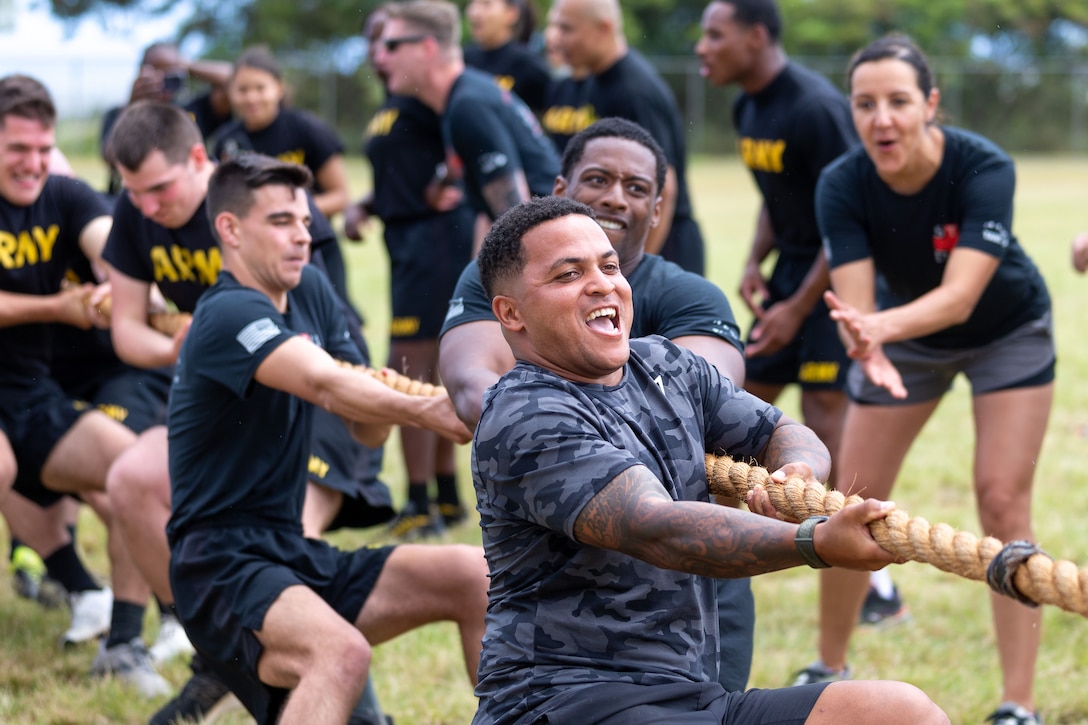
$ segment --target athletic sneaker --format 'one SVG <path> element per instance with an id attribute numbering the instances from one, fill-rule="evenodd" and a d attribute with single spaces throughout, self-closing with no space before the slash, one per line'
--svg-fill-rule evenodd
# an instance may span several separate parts
<path id="1" fill-rule="evenodd" d="M 880 629 L 891 627 L 910 619 L 910 610 L 902 601 L 897 588 L 893 585 L 892 597 L 888 598 L 881 597 L 876 588 L 870 586 L 859 617 L 859 624 Z"/>
<path id="2" fill-rule="evenodd" d="M 47 573 L 42 579 L 39 586 L 37 598 L 37 602 L 43 607 L 49 609 L 55 609 L 60 608 L 69 604 L 69 593 L 61 583 L 51 577 Z"/>
<path id="3" fill-rule="evenodd" d="M 44 563 L 39 555 L 32 549 L 24 545 L 17 545 L 11 553 L 11 570 L 13 577 L 13 584 L 16 594 L 20 597 L 34 601 L 38 600 L 41 582 L 46 570 Z"/>
<path id="4" fill-rule="evenodd" d="M 199 655 L 195 655 L 193 663 L 194 673 L 179 694 L 151 717 L 148 725 L 172 725 L 193 722 L 207 722 L 220 710 L 217 706 L 229 699 L 230 690 L 221 680 L 202 666 Z"/>
<path id="5" fill-rule="evenodd" d="M 154 643 L 149 649 L 150 656 L 156 664 L 163 663 L 182 655 L 192 654 L 194 649 L 177 617 L 171 614 L 161 614 L 160 619 L 160 626 Z"/>
<path id="6" fill-rule="evenodd" d="M 834 670 L 829 668 L 819 661 L 816 661 L 794 674 L 791 684 L 794 686 L 812 684 L 824 682 L 833 682 L 851 679 L 851 673 L 849 667 L 845 667 L 841 670 Z"/>
<path id="7" fill-rule="evenodd" d="M 64 646 L 80 643 L 105 635 L 110 629 L 113 600 L 112 590 L 107 586 L 102 589 L 69 593 L 69 601 L 72 614 L 71 625 L 62 637 L 61 642 Z"/>
<path id="8" fill-rule="evenodd" d="M 388 536 L 399 541 L 408 542 L 437 537 L 445 533 L 445 526 L 442 516 L 436 512 L 424 514 L 419 512 L 413 503 L 409 502 L 402 510 L 389 524 L 387 528 Z"/>
<path id="9" fill-rule="evenodd" d="M 1037 712 L 1033 713 L 1013 702 L 1004 702 L 996 710 L 987 717 L 986 721 L 997 725 L 1042 725 L 1043 719 Z"/>
<path id="10" fill-rule="evenodd" d="M 100 643 L 98 652 L 92 664 L 91 672 L 92 676 L 103 676 L 110 675 L 130 686 L 146 699 L 167 695 L 173 691 L 171 685 L 155 670 L 146 647 L 140 638 L 136 637 L 129 641 L 107 648 L 104 641 Z"/>
<path id="11" fill-rule="evenodd" d="M 458 504 L 446 503 L 438 503 L 438 510 L 444 524 L 448 529 L 462 523 L 468 518 L 464 507 Z"/>

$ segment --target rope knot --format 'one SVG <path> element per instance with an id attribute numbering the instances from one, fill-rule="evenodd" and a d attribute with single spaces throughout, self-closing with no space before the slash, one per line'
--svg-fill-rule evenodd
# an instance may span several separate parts
<path id="1" fill-rule="evenodd" d="M 1036 554 L 1042 554 L 1048 556 L 1041 548 L 1034 543 L 1026 540 L 1015 540 L 1006 544 L 992 560 L 987 568 L 986 579 L 991 589 L 998 593 L 1012 598 L 1030 607 L 1037 607 L 1038 603 L 1025 595 L 1016 587 L 1014 580 L 1016 572 L 1020 565 Z"/>

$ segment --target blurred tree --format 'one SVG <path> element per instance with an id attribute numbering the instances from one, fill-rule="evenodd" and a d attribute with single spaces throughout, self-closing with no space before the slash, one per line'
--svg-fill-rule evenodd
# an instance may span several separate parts
<path id="1" fill-rule="evenodd" d="M 894 30 L 909 33 L 933 56 L 963 56 L 981 39 L 1011 55 L 1035 57 L 1086 53 L 1085 33 L 1088 28 L 1088 0 L 940 0 L 779 0 L 785 23 L 784 41 L 789 52 L 799 55 L 847 55 L 876 36 Z M 235 50 L 260 41 L 278 50 L 331 47 L 358 34 L 366 14 L 381 3 L 377 0 L 240 0 L 228 3 L 215 0 L 48 0 L 55 16 L 75 21 L 109 9 L 154 14 L 173 8 L 179 2 L 188 2 L 194 10 L 179 35 L 199 34 L 213 47 Z M 698 24 L 706 0 L 622 0 L 626 34 L 631 44 L 649 55 L 689 55 L 698 34 Z M 550 4 L 547 0 L 533 0 L 542 24 Z"/>

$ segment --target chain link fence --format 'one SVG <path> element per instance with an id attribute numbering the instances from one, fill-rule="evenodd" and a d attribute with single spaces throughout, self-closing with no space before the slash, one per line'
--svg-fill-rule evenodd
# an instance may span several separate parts
<path id="1" fill-rule="evenodd" d="M 1088 62 L 1048 61 L 1013 68 L 955 58 L 933 58 L 946 122 L 986 135 L 1011 153 L 1088 151 Z M 36 62 L 30 70 L 50 86 L 62 114 L 61 141 L 77 151 L 95 150 L 101 114 L 109 107 L 124 102 L 135 70 L 131 67 L 87 58 L 74 60 Z M 365 67 L 350 75 L 330 71 L 331 63 L 321 63 L 321 71 L 287 59 L 286 70 L 294 104 L 318 114 L 338 129 L 351 153 L 360 153 L 362 131 L 383 96 Z M 659 57 L 651 59 L 672 87 L 686 121 L 691 154 L 731 154 L 736 146 L 729 111 L 738 90 L 710 88 L 699 74 L 698 62 L 692 57 Z M 793 59 L 843 85 L 847 57 L 813 57 Z"/>

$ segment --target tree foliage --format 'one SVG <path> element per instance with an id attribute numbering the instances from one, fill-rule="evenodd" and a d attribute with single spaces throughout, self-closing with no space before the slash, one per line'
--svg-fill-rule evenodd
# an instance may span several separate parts
<path id="1" fill-rule="evenodd" d="M 785 24 L 784 42 L 788 51 L 798 55 L 847 55 L 874 38 L 891 30 L 909 33 L 932 56 L 963 56 L 981 39 L 1011 55 L 1031 57 L 1086 55 L 1085 36 L 1088 25 L 1088 0 L 894 0 L 779 0 Z M 264 42 L 279 51 L 325 47 L 334 49 L 345 40 L 358 35 L 365 15 L 380 3 L 376 0 L 239 0 L 233 3 L 216 0 L 187 0 L 193 11 L 178 35 L 201 35 L 209 47 L 234 52 L 247 45 Z M 626 32 L 631 44 L 649 55 L 690 55 L 706 0 L 622 0 Z M 156 14 L 171 8 L 180 0 L 48 0 L 56 17 L 75 21 L 109 11 Z M 549 0 L 534 0 L 540 19 L 546 17 Z"/>

